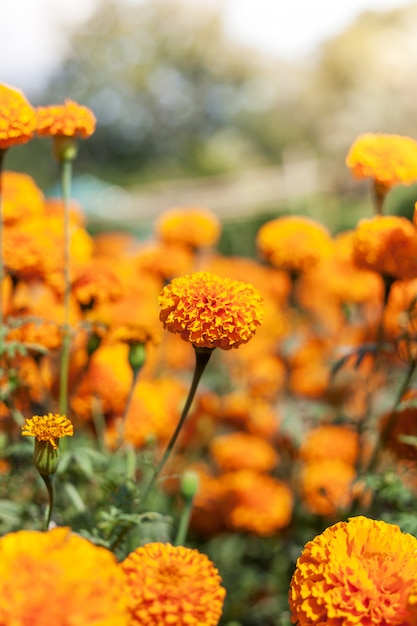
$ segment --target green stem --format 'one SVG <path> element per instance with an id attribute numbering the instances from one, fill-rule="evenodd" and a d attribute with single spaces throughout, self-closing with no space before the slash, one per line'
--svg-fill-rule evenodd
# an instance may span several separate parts
<path id="1" fill-rule="evenodd" d="M 5 276 L 4 264 L 3 249 L 3 218 L 2 185 L 2 177 L 4 162 L 5 157 L 7 150 L 0 150 L 0 328 L 2 327 L 4 322 L 3 301 L 3 284 Z"/>
<path id="2" fill-rule="evenodd" d="M 140 504 L 143 504 L 146 500 L 154 485 L 160 473 L 168 459 L 173 449 L 184 424 L 196 392 L 199 382 L 212 353 L 212 349 L 201 349 L 195 348 L 196 362 L 192 381 L 188 396 L 179 421 L 175 430 L 161 459 L 154 469 L 150 480 L 147 486 L 143 492 L 140 500 Z"/>
<path id="3" fill-rule="evenodd" d="M 177 532 L 176 537 L 174 542 L 176 546 L 185 545 L 192 511 L 193 503 L 194 498 L 186 498 L 184 508 L 181 515 Z"/>
<path id="4" fill-rule="evenodd" d="M 64 208 L 64 317 L 62 347 L 61 358 L 60 384 L 59 399 L 59 411 L 61 415 L 66 415 L 68 408 L 68 387 L 69 369 L 70 347 L 70 336 L 69 317 L 71 286 L 70 279 L 70 239 L 69 216 L 69 206 L 71 195 L 72 161 L 67 159 L 61 162 L 61 176 L 62 196 Z"/>
<path id="5" fill-rule="evenodd" d="M 45 530 L 47 531 L 49 527 L 51 520 L 54 503 L 54 491 L 53 478 L 51 478 L 51 475 L 46 475 L 40 474 L 44 482 L 48 492 L 49 499 L 49 503 L 45 520 Z"/>
<path id="6" fill-rule="evenodd" d="M 410 363 L 404 380 L 399 389 L 393 406 L 384 427 L 376 444 L 370 461 L 368 465 L 367 471 L 372 472 L 376 466 L 381 452 L 388 440 L 394 427 L 396 419 L 396 411 L 410 383 L 417 366 L 417 360 L 410 361 Z"/>

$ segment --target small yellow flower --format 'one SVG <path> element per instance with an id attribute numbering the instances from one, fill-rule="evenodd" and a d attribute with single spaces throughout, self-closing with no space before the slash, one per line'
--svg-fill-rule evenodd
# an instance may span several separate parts
<path id="1" fill-rule="evenodd" d="M 33 436 L 39 441 L 49 442 L 55 450 L 58 446 L 56 440 L 65 436 L 73 436 L 73 426 L 71 422 L 66 416 L 62 415 L 49 413 L 48 415 L 40 416 L 34 416 L 31 418 L 27 418 L 22 428 L 22 436 Z"/>
<path id="2" fill-rule="evenodd" d="M 173 279 L 162 291 L 159 297 L 159 303 L 161 307 L 160 320 L 168 331 L 179 334 L 181 338 L 192 343 L 195 347 L 212 349 L 216 347 L 229 350 L 249 341 L 262 321 L 263 315 L 262 296 L 252 285 L 231 279 L 221 278 L 208 272 L 198 272 L 186 276 Z"/>

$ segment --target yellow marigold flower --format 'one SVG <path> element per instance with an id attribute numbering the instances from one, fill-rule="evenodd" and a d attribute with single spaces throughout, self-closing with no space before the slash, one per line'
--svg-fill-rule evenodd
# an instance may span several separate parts
<path id="1" fill-rule="evenodd" d="M 96 119 L 93 113 L 88 107 L 80 105 L 70 99 L 66 99 L 64 104 L 41 107 L 37 107 L 37 131 L 40 136 L 57 136 L 73 137 L 77 136 L 85 139 L 91 136 L 94 132 L 96 125 Z"/>
<path id="2" fill-rule="evenodd" d="M 47 532 L 30 531 L 24 530 L 0 537 L 0 623 L 4 626 L 42 626 L 53 625 L 125 626 L 128 622 L 124 577 L 112 553 L 71 532 L 69 528 L 56 528 Z"/>
<path id="3" fill-rule="evenodd" d="M 216 215 L 210 210 L 198 207 L 174 207 L 163 212 L 155 224 L 156 235 L 165 243 L 181 245 L 195 249 L 216 244 L 220 236 L 221 228 L 220 222 Z"/>
<path id="4" fill-rule="evenodd" d="M 21 91 L 0 83 L 0 150 L 5 150 L 14 145 L 26 143 L 32 138 L 36 129 L 36 118 L 35 111 Z"/>
<path id="5" fill-rule="evenodd" d="M 272 445 L 262 438 L 251 434 L 240 432 L 235 432 L 215 437 L 209 444 L 209 451 L 221 471 L 232 471 L 244 469 L 248 469 L 260 472 L 267 472 L 273 469 L 277 464 L 279 459 L 278 454 Z"/>
<path id="6" fill-rule="evenodd" d="M 262 321 L 263 315 L 262 298 L 258 291 L 251 285 L 238 281 L 220 278 L 207 272 L 199 272 L 175 279 L 162 290 L 159 301 L 161 307 L 160 318 L 165 328 L 171 332 L 180 334 L 183 339 L 192 343 L 195 347 L 212 349 L 218 347 L 227 350 L 238 346 L 249 341 Z"/>
<path id="7" fill-rule="evenodd" d="M 22 428 L 22 436 L 33 436 L 39 441 L 49 442 L 56 450 L 58 448 L 56 440 L 65 436 L 73 436 L 73 426 L 71 422 L 66 416 L 62 415 L 49 413 L 48 415 L 40 416 L 34 416 L 31 418 L 27 418 Z"/>
<path id="8" fill-rule="evenodd" d="M 307 217 L 301 216 L 283 216 L 265 223 L 258 231 L 256 241 L 260 255 L 276 268 L 283 269 L 293 274 L 297 274 L 308 271 L 318 265 L 320 261 L 330 256 L 333 250 L 333 242 L 327 229 L 321 224 Z"/>
<path id="9" fill-rule="evenodd" d="M 338 522 L 307 543 L 297 562 L 296 569 L 292 578 L 289 597 L 292 621 L 300 626 L 313 626 L 318 625 L 341 626 L 409 626 L 411 616 L 407 606 L 408 597 L 417 575 L 417 538 L 401 532 L 398 526 L 360 516 L 351 518 L 346 522 Z"/>
<path id="10" fill-rule="evenodd" d="M 326 424 L 315 428 L 306 435 L 300 449 L 300 455 L 303 460 L 308 461 L 315 461 L 329 459 L 338 459 L 352 465 L 356 463 L 359 451 L 359 438 L 357 432 L 348 427 L 330 424 Z"/>
<path id="11" fill-rule="evenodd" d="M 225 594 L 218 571 L 208 557 L 194 549 L 155 542 L 138 548 L 127 557 L 119 566 L 125 575 L 130 595 L 128 606 L 130 614 L 129 625 L 152 626 L 165 626 L 170 623 L 179 626 L 189 626 L 193 625 L 216 626 L 220 620 Z"/>
<path id="12" fill-rule="evenodd" d="M 353 489 L 356 476 L 355 468 L 350 464 L 336 458 L 317 460 L 308 462 L 301 471 L 300 486 L 302 500 L 306 508 L 312 513 L 324 516 L 334 515 L 347 510 L 351 503 L 353 498 Z"/>
<path id="13" fill-rule="evenodd" d="M 417 142 L 409 137 L 392 134 L 368 133 L 359 136 L 352 145 L 346 158 L 346 163 L 356 178 L 370 178 L 384 186 L 389 188 L 397 183 L 410 184 L 417 180 Z"/>
<path id="14" fill-rule="evenodd" d="M 359 267 L 375 271 L 385 276 L 407 279 L 417 277 L 417 230 L 413 223 L 405 218 L 397 216 L 376 216 L 369 219 L 362 219 L 357 226 L 353 239 L 353 260 Z"/>
<path id="15" fill-rule="evenodd" d="M 241 470 L 223 475 L 224 494 L 225 504 L 227 508 L 226 517 L 229 528 L 252 533 L 262 536 L 269 536 L 287 526 L 291 521 L 293 505 L 293 496 L 291 490 L 286 484 L 267 475 L 249 470 Z"/>
<path id="16" fill-rule="evenodd" d="M 2 195 L 2 204 L 3 220 L 6 225 L 10 225 L 22 220 L 41 215 L 44 211 L 45 201 L 43 194 L 31 176 L 24 173 L 11 171 L 3 171 L 0 183 L 0 188 Z"/>

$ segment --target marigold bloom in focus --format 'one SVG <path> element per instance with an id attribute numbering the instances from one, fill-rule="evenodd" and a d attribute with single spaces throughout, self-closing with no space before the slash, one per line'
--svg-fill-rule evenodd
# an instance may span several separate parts
<path id="1" fill-rule="evenodd" d="M 410 184 L 417 180 L 417 142 L 409 137 L 392 134 L 372 133 L 366 133 L 358 137 L 352 145 L 346 158 L 346 164 L 351 170 L 353 175 L 357 178 L 371 178 L 388 188 L 398 183 Z"/>
<path id="2" fill-rule="evenodd" d="M 292 578 L 289 597 L 292 621 L 300 626 L 326 625 L 331 626 L 408 626 L 411 618 L 407 605 L 408 597 L 417 575 L 417 538 L 401 532 L 398 526 L 360 516 L 351 518 L 346 522 L 338 522 L 307 543 L 297 562 L 296 569 Z"/>
<path id="3" fill-rule="evenodd" d="M 14 145 L 26 143 L 32 138 L 36 129 L 36 116 L 35 111 L 21 91 L 0 83 L 0 150 L 5 150 Z"/>
<path id="4" fill-rule="evenodd" d="M 216 626 L 221 616 L 225 593 L 218 571 L 208 557 L 194 549 L 155 542 L 138 548 L 127 557 L 119 566 L 125 575 L 130 595 L 128 606 L 130 614 L 129 625 L 152 626 L 164 626 L 171 624 L 186 626 L 201 624 L 208 626 Z"/>
<path id="5" fill-rule="evenodd" d="M 61 527 L 45 532 L 23 530 L 3 536 L 0 540 L 0 623 L 4 626 L 39 626 L 67 624 L 97 626 L 125 626 L 128 622 L 124 577 L 112 553 L 71 532 L 69 528 Z"/>
<path id="6" fill-rule="evenodd" d="M 219 239 L 221 230 L 220 222 L 215 214 L 207 209 L 196 207 L 174 207 L 163 212 L 157 221 L 155 226 L 156 234 L 164 243 L 182 245 L 194 249 L 206 246 L 214 245 Z"/>
<path id="7" fill-rule="evenodd" d="M 96 119 L 93 113 L 88 107 L 80 105 L 70 99 L 66 99 L 64 104 L 46 106 L 37 108 L 37 131 L 39 136 L 59 136 L 89 138 L 94 132 L 96 124 Z"/>
<path id="8" fill-rule="evenodd" d="M 199 272 L 174 279 L 162 291 L 159 297 L 159 303 L 161 307 L 160 320 L 168 331 L 180 334 L 181 338 L 192 343 L 197 348 L 220 348 L 229 350 L 249 341 L 262 321 L 263 315 L 262 298 L 258 291 L 251 285 L 238 281 L 220 278 L 207 272 Z"/>
<path id="9" fill-rule="evenodd" d="M 73 426 L 71 422 L 66 416 L 62 415 L 49 413 L 48 415 L 40 416 L 34 416 L 31 418 L 27 418 L 22 428 L 22 436 L 33 436 L 39 441 L 49 442 L 53 448 L 57 449 L 57 444 L 56 440 L 65 436 L 73 436 Z"/>
<path id="10" fill-rule="evenodd" d="M 407 279 L 417 277 L 417 230 L 414 224 L 404 217 L 387 215 L 389 216 L 376 216 L 370 219 L 362 219 L 357 226 L 353 239 L 353 260 L 359 267 L 375 271 L 385 276 Z"/>
<path id="11" fill-rule="evenodd" d="M 277 218 L 266 223 L 258 230 L 256 241 L 260 255 L 276 268 L 283 269 L 293 274 L 297 274 L 308 271 L 318 265 L 320 261 L 331 255 L 333 248 L 333 243 L 329 231 L 321 224 L 305 216 L 286 216 Z"/>

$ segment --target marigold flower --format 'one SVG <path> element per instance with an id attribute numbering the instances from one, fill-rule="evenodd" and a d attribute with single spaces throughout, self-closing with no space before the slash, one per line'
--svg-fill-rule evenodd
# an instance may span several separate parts
<path id="1" fill-rule="evenodd" d="M 22 436 L 33 436 L 39 441 L 49 442 L 55 450 L 58 448 L 56 440 L 65 436 L 73 436 L 73 426 L 71 422 L 66 416 L 62 415 L 49 413 L 48 415 L 40 416 L 34 416 L 31 418 L 27 418 L 22 428 Z"/>
<path id="2" fill-rule="evenodd" d="M 292 578 L 289 597 L 292 621 L 300 626 L 326 625 L 331 626 L 407 626 L 410 622 L 411 615 L 407 607 L 408 597 L 417 575 L 417 538 L 401 532 L 398 526 L 360 516 L 351 518 L 346 522 L 339 522 L 331 526 L 307 544 L 297 562 L 296 569 Z"/>
<path id="3" fill-rule="evenodd" d="M 32 138 L 36 129 L 36 118 L 35 111 L 21 91 L 0 83 L 0 150 L 5 150 L 14 145 L 26 143 Z"/>
<path id="4" fill-rule="evenodd" d="M 43 194 L 32 177 L 24 173 L 11 171 L 4 171 L 1 177 L 0 186 L 2 197 L 2 206 L 3 220 L 6 225 L 10 225 L 22 220 L 34 217 L 43 213 L 45 205 L 45 199 Z"/>
<path id="5" fill-rule="evenodd" d="M 199 272 L 175 279 L 162 290 L 159 299 L 161 309 L 160 318 L 165 328 L 171 332 L 180 334 L 181 338 L 192 343 L 195 347 L 212 349 L 218 347 L 229 350 L 249 341 L 262 321 L 263 315 L 262 299 L 258 291 L 252 286 L 243 282 L 220 278 L 207 272 Z"/>
<path id="6" fill-rule="evenodd" d="M 120 564 L 120 569 L 124 572 L 130 594 L 128 605 L 131 625 L 138 624 L 142 626 L 164 626 L 169 623 L 184 626 L 203 624 L 207 626 L 216 626 L 221 616 L 225 593 L 218 571 L 208 557 L 194 549 L 155 542 L 138 548 L 133 552 Z"/>
<path id="7" fill-rule="evenodd" d="M 216 437 L 209 443 L 209 449 L 210 453 L 220 470 L 225 471 L 232 471 L 244 469 L 248 469 L 260 472 L 267 472 L 273 469 L 277 464 L 279 459 L 278 454 L 274 448 L 266 441 L 260 437 L 246 433 L 238 432 L 221 435 Z"/>
<path id="8" fill-rule="evenodd" d="M 88 309 L 104 302 L 119 300 L 123 294 L 123 286 L 116 272 L 111 268 L 109 263 L 103 262 L 103 260 L 94 258 L 89 260 L 87 264 L 81 265 L 74 271 L 76 275 L 72 283 L 72 292 L 82 308 Z"/>
<path id="9" fill-rule="evenodd" d="M 333 250 L 333 244 L 329 231 L 321 224 L 305 216 L 283 216 L 265 223 L 258 231 L 256 240 L 259 253 L 274 267 L 285 270 L 293 274 L 297 274 L 308 271 L 318 265 L 321 260 L 330 256 Z"/>
<path id="10" fill-rule="evenodd" d="M 160 216 L 155 225 L 156 234 L 164 243 L 182 245 L 194 249 L 206 246 L 214 245 L 218 240 L 220 235 L 221 229 L 220 221 L 215 214 L 207 209 L 196 207 L 174 207 L 163 212 Z"/>
<path id="11" fill-rule="evenodd" d="M 356 178 L 371 178 L 388 188 L 398 183 L 409 184 L 417 180 L 417 142 L 410 137 L 393 134 L 367 133 L 358 137 L 352 145 L 346 158 L 346 163 Z"/>
<path id="12" fill-rule="evenodd" d="M 378 216 L 368 219 L 362 219 L 356 228 L 353 240 L 353 255 L 354 261 L 359 267 L 375 271 L 385 276 L 407 279 L 417 277 L 417 230 L 413 223 L 404 217 L 394 216 Z"/>
<path id="13" fill-rule="evenodd" d="M 413 443 L 412 439 L 416 437 L 417 407 L 410 406 L 403 409 L 395 411 L 395 420 L 392 428 L 389 433 L 388 439 L 385 443 L 386 448 L 391 452 L 399 459 L 417 459 L 417 448 L 416 443 Z M 382 432 L 388 421 L 391 421 L 391 412 L 382 416 L 379 426 Z M 404 437 L 410 437 L 411 441 L 409 443 L 401 438 Z"/>
<path id="14" fill-rule="evenodd" d="M 223 475 L 222 479 L 224 486 L 224 498 L 227 509 L 226 516 L 229 528 L 252 533 L 262 536 L 267 536 L 271 535 L 287 526 L 291 520 L 293 505 L 293 496 L 291 490 L 286 484 L 267 475 L 249 470 L 242 470 Z"/>
<path id="15" fill-rule="evenodd" d="M 300 450 L 300 457 L 307 462 L 328 459 L 338 459 L 346 463 L 353 465 L 356 463 L 359 451 L 359 438 L 357 432 L 348 427 L 344 426 L 329 424 L 325 424 L 310 431 L 303 440 Z"/>
<path id="16" fill-rule="evenodd" d="M 73 137 L 77 136 L 85 139 L 91 136 L 94 132 L 96 125 L 96 119 L 93 113 L 88 107 L 80 105 L 70 99 L 66 99 L 64 104 L 54 105 L 37 108 L 37 131 L 39 136 L 58 136 Z"/>
<path id="17" fill-rule="evenodd" d="M 0 623 L 4 626 L 40 626 L 65 624 L 97 626 L 125 626 L 128 622 L 124 577 L 112 553 L 71 532 L 69 528 L 56 528 L 47 532 L 30 531 L 24 530 L 0 537 Z"/>
<path id="18" fill-rule="evenodd" d="M 302 499 L 304 504 L 309 511 L 315 514 L 325 516 L 338 514 L 342 511 L 346 511 L 352 502 L 354 482 L 356 475 L 355 468 L 350 464 L 338 459 L 333 458 L 307 462 L 301 471 L 300 486 Z"/>

